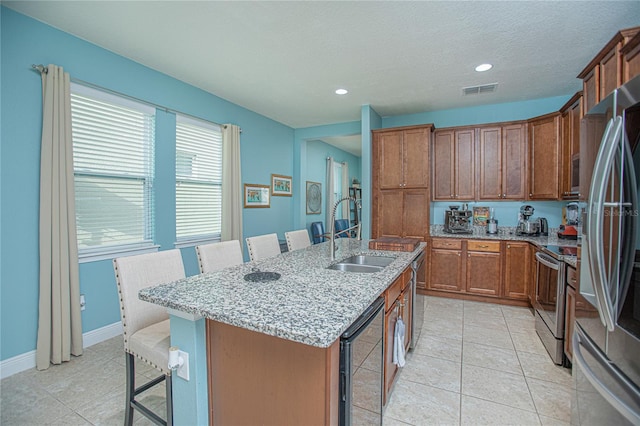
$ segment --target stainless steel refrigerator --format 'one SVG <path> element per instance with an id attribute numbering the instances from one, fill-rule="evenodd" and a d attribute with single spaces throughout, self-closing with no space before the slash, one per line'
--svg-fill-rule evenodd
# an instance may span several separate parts
<path id="1" fill-rule="evenodd" d="M 640 424 L 640 265 L 635 261 L 640 242 L 638 235 L 638 189 L 640 165 L 640 75 L 619 88 L 585 114 L 581 124 L 580 178 L 583 213 L 580 258 L 580 293 L 588 302 L 585 309 L 576 310 L 576 321 L 573 342 L 573 365 L 574 389 L 571 422 L 578 425 Z"/>

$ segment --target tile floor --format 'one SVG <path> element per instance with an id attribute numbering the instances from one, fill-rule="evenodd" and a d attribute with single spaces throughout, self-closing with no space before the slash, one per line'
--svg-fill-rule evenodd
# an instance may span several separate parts
<path id="1" fill-rule="evenodd" d="M 407 362 L 385 411 L 384 426 L 446 424 L 455 425 L 480 424 L 557 425 L 570 424 L 571 371 L 553 365 L 534 331 L 534 317 L 529 309 L 449 299 L 425 297 L 425 320 L 421 338 L 414 352 L 408 355 Z M 40 372 L 33 369 L 15 375 L 0 381 L 0 424 L 4 426 L 57 425 L 122 425 L 124 416 L 124 358 L 120 336 L 85 349 L 84 355 L 68 363 Z M 155 410 L 164 410 L 164 388 L 148 391 L 144 399 Z M 141 379 L 155 377 L 155 371 L 141 364 L 138 373 Z M 136 412 L 134 419 L 136 425 L 152 424 Z"/>

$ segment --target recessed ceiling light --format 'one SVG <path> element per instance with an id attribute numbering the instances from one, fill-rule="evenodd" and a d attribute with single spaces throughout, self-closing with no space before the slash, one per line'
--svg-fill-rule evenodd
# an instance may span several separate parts
<path id="1" fill-rule="evenodd" d="M 479 72 L 483 72 L 488 70 L 492 68 L 492 64 L 485 63 L 485 64 L 478 65 L 475 69 L 475 71 Z"/>
<path id="2" fill-rule="evenodd" d="M 348 93 L 348 90 L 341 88 L 342 89 L 338 89 L 334 92 L 339 95 L 344 95 Z"/>

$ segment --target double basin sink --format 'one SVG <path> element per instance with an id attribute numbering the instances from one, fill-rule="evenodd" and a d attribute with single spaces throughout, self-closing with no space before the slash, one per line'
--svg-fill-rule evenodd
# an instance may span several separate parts
<path id="1" fill-rule="evenodd" d="M 371 273 L 379 272 L 395 260 L 395 257 L 360 255 L 354 255 L 329 266 L 328 269 L 338 270 L 348 272 Z"/>

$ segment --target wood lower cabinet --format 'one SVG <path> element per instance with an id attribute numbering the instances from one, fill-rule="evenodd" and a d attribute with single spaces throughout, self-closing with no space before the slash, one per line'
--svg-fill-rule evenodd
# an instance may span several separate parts
<path id="1" fill-rule="evenodd" d="M 559 187 L 560 145 L 560 113 L 553 113 L 533 119 L 528 122 L 529 136 L 529 199 L 534 200 L 555 200 L 559 198 Z"/>
<path id="2" fill-rule="evenodd" d="M 411 322 L 410 320 L 413 307 L 411 273 L 411 268 L 407 268 L 394 282 L 385 292 L 385 308 L 384 327 L 385 331 L 384 340 L 384 382 L 383 405 L 387 404 L 391 391 L 400 371 L 400 367 L 393 363 L 393 356 L 395 329 L 398 319 L 401 318 L 405 325 L 405 336 L 404 343 L 405 351 L 408 350 L 411 334 Z"/>
<path id="3" fill-rule="evenodd" d="M 502 296 L 507 298 L 524 300 L 528 300 L 531 283 L 531 245 L 526 242 L 506 241 L 504 244 L 504 284 Z"/>
<path id="4" fill-rule="evenodd" d="M 428 289 L 458 292 L 462 291 L 462 282 L 464 271 L 464 266 L 462 260 L 462 248 L 463 240 L 454 239 L 432 238 L 431 244 L 429 272 Z"/>
<path id="5" fill-rule="evenodd" d="M 484 240 L 440 237 L 431 238 L 430 257 L 426 294 L 443 295 L 474 300 L 497 301 L 503 303 L 524 306 L 530 304 L 530 299 L 535 280 L 534 246 L 524 241 Z"/>
<path id="6" fill-rule="evenodd" d="M 500 295 L 501 291 L 502 273 L 502 265 L 500 245 L 500 241 L 468 240 L 467 245 L 466 272 L 466 285 L 465 289 L 467 293 L 496 297 Z"/>
<path id="7" fill-rule="evenodd" d="M 458 128 L 456 129 L 440 129 L 435 132 L 432 153 L 432 176 L 433 200 L 473 200 L 475 196 L 475 175 L 474 170 L 475 158 L 474 154 L 475 146 L 475 128 Z"/>

